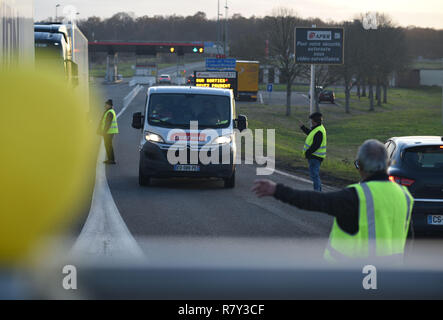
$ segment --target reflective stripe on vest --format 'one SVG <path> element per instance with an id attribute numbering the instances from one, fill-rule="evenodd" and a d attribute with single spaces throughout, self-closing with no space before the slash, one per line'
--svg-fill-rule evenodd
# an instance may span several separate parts
<path id="1" fill-rule="evenodd" d="M 326 156 L 327 146 L 327 142 L 326 131 L 323 125 L 321 125 L 311 130 L 311 131 L 307 137 L 303 148 L 303 157 L 305 156 L 306 152 L 311 146 L 313 142 L 315 134 L 320 131 L 321 132 L 322 132 L 323 137 L 321 145 L 316 151 L 311 154 L 321 158 L 325 158 Z"/>
<path id="2" fill-rule="evenodd" d="M 409 226 L 410 214 L 411 216 L 412 212 L 413 199 L 411 200 L 412 197 L 409 192 L 406 188 L 407 187 L 402 187 L 402 189 L 404 193 L 407 200 L 407 204 L 408 210 L 407 219 L 405 222 L 405 230 L 407 230 Z"/>
<path id="3" fill-rule="evenodd" d="M 351 186 L 355 188 L 357 192 L 359 200 L 359 230 L 356 235 L 351 235 L 341 230 L 335 219 L 330 236 L 328 245 L 325 251 L 324 258 L 329 261 L 334 262 L 359 261 L 368 259 L 393 263 L 400 263 L 403 254 L 410 222 L 413 203 L 413 199 L 408 190 L 404 187 L 392 182 L 384 181 L 374 181 Z"/>
<path id="4" fill-rule="evenodd" d="M 109 134 L 117 134 L 119 133 L 117 121 L 117 117 L 115 112 L 114 109 L 109 109 L 104 115 L 102 120 L 102 124 L 101 128 L 103 132 L 104 131 L 106 122 L 106 120 L 108 113 L 111 113 L 113 118 L 112 119 L 111 125 L 106 133 Z"/>
<path id="5" fill-rule="evenodd" d="M 404 256 L 402 253 L 398 254 L 394 254 L 387 256 L 371 257 L 369 262 L 368 259 L 370 258 L 352 258 L 343 254 L 332 247 L 329 242 L 325 251 L 325 260 L 332 262 L 339 262 L 353 264 L 366 264 L 370 263 L 372 264 L 379 263 L 399 265 L 403 263 Z"/>

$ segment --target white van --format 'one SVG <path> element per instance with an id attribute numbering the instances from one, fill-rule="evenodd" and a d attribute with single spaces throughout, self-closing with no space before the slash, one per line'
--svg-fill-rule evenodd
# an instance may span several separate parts
<path id="1" fill-rule="evenodd" d="M 225 188 L 233 188 L 235 184 L 235 162 L 237 149 L 235 142 L 235 129 L 241 131 L 247 129 L 247 117 L 240 115 L 236 116 L 234 96 L 232 90 L 192 87 L 166 86 L 168 87 L 152 87 L 148 90 L 144 114 L 140 112 L 133 115 L 133 128 L 142 130 L 142 137 L 140 145 L 139 185 L 149 185 L 152 178 L 185 177 L 207 178 L 214 177 L 223 179 Z"/>

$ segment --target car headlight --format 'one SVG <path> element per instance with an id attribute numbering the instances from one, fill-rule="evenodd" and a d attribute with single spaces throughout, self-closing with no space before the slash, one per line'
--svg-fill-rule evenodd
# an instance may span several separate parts
<path id="1" fill-rule="evenodd" d="M 145 137 L 146 141 L 160 143 L 164 143 L 164 141 L 162 137 L 160 135 L 153 133 L 148 132 Z"/>
<path id="2" fill-rule="evenodd" d="M 227 144 L 231 142 L 232 140 L 231 136 L 230 135 L 228 136 L 220 136 L 215 139 L 214 138 L 213 144 Z"/>

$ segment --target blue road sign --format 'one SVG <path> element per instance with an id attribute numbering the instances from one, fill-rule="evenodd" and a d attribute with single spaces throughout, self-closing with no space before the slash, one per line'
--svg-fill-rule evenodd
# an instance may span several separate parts
<path id="1" fill-rule="evenodd" d="M 206 69 L 209 70 L 235 70 L 236 66 L 236 59 L 231 58 L 225 59 L 207 58 L 206 61 Z"/>
<path id="2" fill-rule="evenodd" d="M 267 92 L 272 92 L 273 90 L 273 84 L 268 84 L 267 87 Z"/>

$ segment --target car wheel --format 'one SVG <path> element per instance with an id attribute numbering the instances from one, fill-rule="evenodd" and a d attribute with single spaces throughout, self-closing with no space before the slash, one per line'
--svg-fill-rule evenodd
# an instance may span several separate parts
<path id="1" fill-rule="evenodd" d="M 232 177 L 226 178 L 224 180 L 224 188 L 234 188 L 235 186 L 235 174 L 236 176 L 235 170 L 232 175 L 230 176 Z"/>

